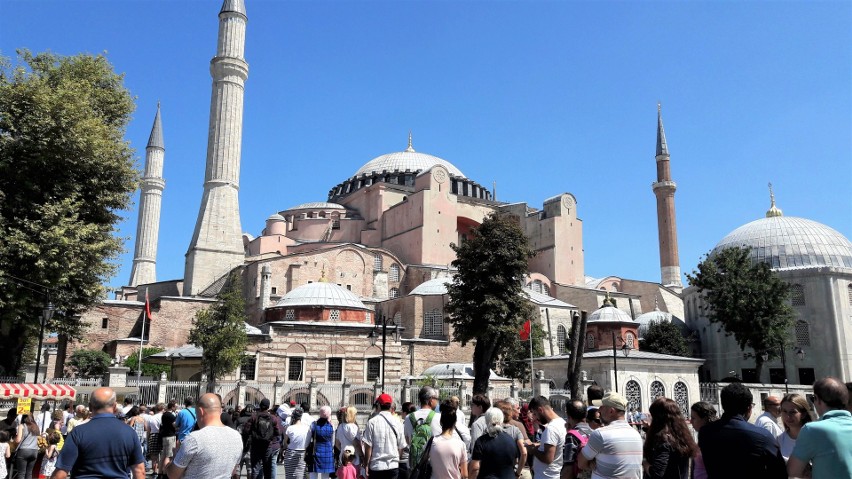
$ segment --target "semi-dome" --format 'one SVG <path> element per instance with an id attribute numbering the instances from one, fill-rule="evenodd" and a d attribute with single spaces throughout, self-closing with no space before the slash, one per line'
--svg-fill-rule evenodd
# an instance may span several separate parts
<path id="1" fill-rule="evenodd" d="M 412 146 L 411 136 L 409 133 L 409 141 L 408 146 L 404 151 L 391 153 L 379 156 L 371 160 L 362 166 L 355 174 L 356 177 L 365 174 L 398 171 L 424 171 L 429 169 L 436 165 L 441 165 L 445 167 L 451 175 L 464 178 L 463 174 L 459 169 L 449 162 L 443 159 L 427 154 L 416 152 Z"/>
<path id="2" fill-rule="evenodd" d="M 637 317 L 635 321 L 639 324 L 638 335 L 640 340 L 644 338 L 653 322 L 670 322 L 676 325 L 680 329 L 682 333 L 688 332 L 688 328 L 682 320 L 672 315 L 671 313 L 657 309 L 643 314 Z"/>
<path id="3" fill-rule="evenodd" d="M 429 280 L 415 287 L 410 293 L 410 295 L 422 295 L 426 296 L 435 295 L 442 295 L 447 294 L 447 284 L 452 283 L 452 278 L 446 277 L 442 277 Z"/>
<path id="4" fill-rule="evenodd" d="M 275 307 L 296 307 L 315 306 L 331 308 L 368 309 L 360 299 L 350 291 L 334 283 L 321 282 L 317 282 L 300 286 L 290 291 L 280 300 L 276 303 Z"/>
<path id="5" fill-rule="evenodd" d="M 773 215 L 748 223 L 736 229 L 723 238 L 711 252 L 711 256 L 725 248 L 732 247 L 750 247 L 752 260 L 766 263 L 775 270 L 827 266 L 852 268 L 852 243 L 839 232 L 818 222 L 802 218 L 780 216 L 780 212 L 771 211 Z"/>

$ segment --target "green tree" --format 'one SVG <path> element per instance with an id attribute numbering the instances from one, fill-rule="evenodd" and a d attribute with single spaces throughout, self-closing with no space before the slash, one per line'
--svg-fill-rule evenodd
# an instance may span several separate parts
<path id="1" fill-rule="evenodd" d="M 69 365 L 72 371 L 77 377 L 86 378 L 102 377 L 107 373 L 112 359 L 109 354 L 101 350 L 96 350 L 80 349 L 71 354 Z"/>
<path id="2" fill-rule="evenodd" d="M 644 336 L 641 343 L 641 349 L 645 351 L 671 355 L 688 357 L 691 356 L 689 347 L 679 327 L 670 321 L 651 321 L 647 332 Z"/>
<path id="3" fill-rule="evenodd" d="M 231 273 L 227 282 L 218 296 L 218 302 L 209 309 L 201 310 L 196 313 L 193 327 L 189 335 L 188 341 L 198 347 L 203 348 L 202 367 L 208 373 L 210 382 L 215 384 L 216 378 L 233 371 L 241 364 L 247 342 L 245 323 L 247 319 L 242 289 L 242 282 L 240 272 L 236 270 Z"/>
<path id="4" fill-rule="evenodd" d="M 475 340 L 473 358 L 474 378 L 473 393 L 486 394 L 488 386 L 490 371 L 500 357 L 510 350 L 524 321 L 535 317 L 535 309 L 522 292 L 523 279 L 528 270 L 528 261 L 535 255 L 515 217 L 492 214 L 483 219 L 482 224 L 472 230 L 470 237 L 459 245 L 450 244 L 458 258 L 451 263 L 457 270 L 452 283 L 448 285 L 449 302 L 446 307 L 450 317 L 446 320 L 453 325 L 453 340 L 465 345 Z"/>
<path id="5" fill-rule="evenodd" d="M 102 286 L 116 271 L 114 261 L 123 248 L 123 240 L 115 235 L 121 211 L 129 207 L 139 176 L 134 167 L 134 153 L 123 136 L 134 109 L 133 99 L 123 84 L 123 75 L 116 74 L 104 55 L 81 55 L 65 57 L 50 53 L 33 54 L 20 50 L 15 66 L 8 57 L 0 57 L 0 351 L 0 374 L 14 374 L 20 369 L 21 360 L 37 340 L 40 312 L 49 300 L 55 305 L 57 312 L 45 328 L 66 337 L 79 337 L 82 329 L 78 313 L 96 303 L 104 293 Z"/>
<path id="6" fill-rule="evenodd" d="M 165 351 L 165 348 L 155 347 L 142 347 L 142 354 L 143 359 L 142 370 L 142 375 L 146 376 L 150 376 L 155 379 L 159 379 L 160 375 L 164 372 L 168 375 L 172 369 L 167 365 L 145 363 L 144 359 L 152 355 Z M 135 352 L 130 354 L 125 360 L 123 365 L 130 368 L 132 372 L 137 370 L 139 349 L 137 348 Z"/>
<path id="7" fill-rule="evenodd" d="M 729 335 L 733 335 L 740 348 L 745 352 L 747 347 L 753 350 L 749 353 L 755 360 L 755 368 L 759 378 L 765 362 L 779 357 L 781 350 L 787 346 L 794 319 L 794 313 L 788 302 L 790 288 L 766 263 L 751 261 L 749 248 L 731 247 L 707 256 L 692 274 L 686 274 L 690 284 L 696 287 L 706 303 L 703 308 L 712 323 L 719 323 Z"/>
<path id="8" fill-rule="evenodd" d="M 507 340 L 509 343 L 505 352 L 500 359 L 500 367 L 498 370 L 502 376 L 512 378 L 524 383 L 529 383 L 531 379 L 530 364 L 530 340 L 523 341 L 519 333 Z M 546 335 L 540 324 L 535 321 L 531 322 L 532 328 L 531 333 L 533 340 L 533 353 L 534 357 L 542 357 L 544 353 L 543 341 L 546 339 Z"/>

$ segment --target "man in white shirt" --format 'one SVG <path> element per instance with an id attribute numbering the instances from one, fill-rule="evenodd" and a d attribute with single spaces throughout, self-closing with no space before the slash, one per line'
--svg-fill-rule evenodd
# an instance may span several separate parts
<path id="1" fill-rule="evenodd" d="M 776 396 L 767 396 L 763 401 L 763 407 L 765 412 L 758 417 L 755 422 L 755 425 L 767 430 L 776 438 L 781 435 L 784 431 L 778 423 L 778 418 L 781 412 L 780 401 Z"/>
<path id="2" fill-rule="evenodd" d="M 383 394 L 378 397 L 377 402 L 381 411 L 368 421 L 362 436 L 361 441 L 365 449 L 366 475 L 368 479 L 397 479 L 399 471 L 399 460 L 402 451 L 407 445 L 406 439 L 403 433 L 402 428 L 398 421 L 394 419 L 390 411 L 393 400 L 389 394 Z"/>
<path id="3" fill-rule="evenodd" d="M 584 470 L 593 469 L 592 478 L 642 479 L 643 441 L 638 431 L 629 424 L 625 416 L 628 404 L 627 399 L 615 392 L 609 392 L 600 400 L 593 400 L 591 404 L 598 406 L 601 419 L 606 426 L 595 429 L 589 436 L 588 441 L 581 449 L 578 459 L 579 468 Z"/>
<path id="4" fill-rule="evenodd" d="M 567 434 L 565 422 L 553 409 L 548 399 L 542 396 L 538 396 L 529 403 L 529 409 L 540 423 L 545 426 L 539 444 L 534 444 L 533 453 L 534 457 L 533 464 L 534 478 L 539 479 L 560 479 L 563 462 L 563 453 Z"/>

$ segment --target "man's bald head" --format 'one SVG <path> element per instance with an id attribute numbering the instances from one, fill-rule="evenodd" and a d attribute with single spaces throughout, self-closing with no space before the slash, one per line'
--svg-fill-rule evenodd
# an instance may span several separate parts
<path id="1" fill-rule="evenodd" d="M 200 427 L 213 426 L 223 426 L 221 421 L 222 407 L 222 401 L 218 395 L 211 393 L 207 393 L 200 397 L 196 404 L 198 415 L 198 422 Z"/>
<path id="2" fill-rule="evenodd" d="M 221 409 L 222 405 L 218 395 L 211 393 L 203 394 L 197 403 L 197 407 L 205 409 L 212 409 L 217 408 Z"/>
<path id="3" fill-rule="evenodd" d="M 106 413 L 113 413 L 116 405 L 116 394 L 114 390 L 108 387 L 100 387 L 92 392 L 89 402 L 89 407 L 93 414 Z"/>
<path id="4" fill-rule="evenodd" d="M 848 393 L 844 384 L 838 379 L 831 377 L 826 377 L 815 382 L 813 388 L 815 396 L 821 400 L 828 409 L 837 410 L 845 409 L 848 398 Z"/>

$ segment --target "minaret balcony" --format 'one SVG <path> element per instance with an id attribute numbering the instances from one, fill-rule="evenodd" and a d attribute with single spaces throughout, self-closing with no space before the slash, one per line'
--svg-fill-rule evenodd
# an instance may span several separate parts
<path id="1" fill-rule="evenodd" d="M 654 192 L 661 190 L 669 190 L 674 191 L 678 187 L 674 181 L 660 181 L 652 183 L 652 188 Z"/>

